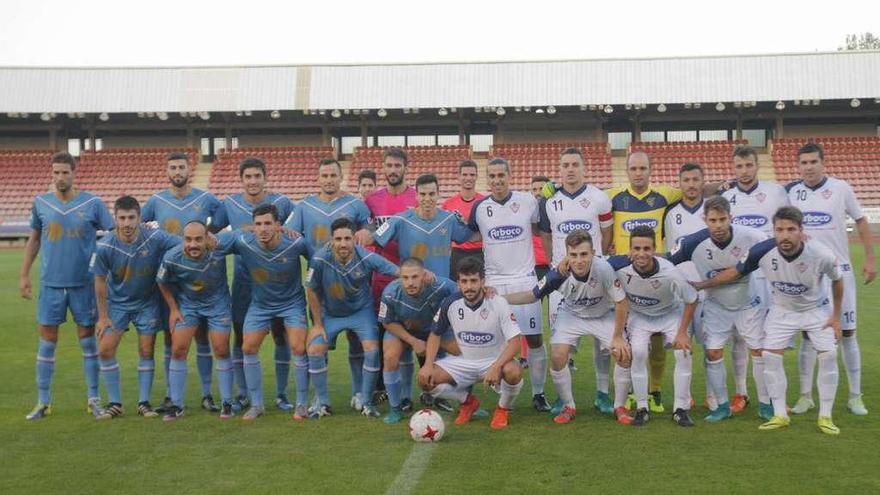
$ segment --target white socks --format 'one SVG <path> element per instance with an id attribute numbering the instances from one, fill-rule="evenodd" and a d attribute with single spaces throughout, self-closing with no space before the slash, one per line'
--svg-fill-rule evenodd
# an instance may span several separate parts
<path id="1" fill-rule="evenodd" d="M 763 355 L 761 356 L 752 356 L 752 362 L 753 378 L 755 382 L 758 399 L 760 403 L 771 404 L 765 380 L 765 363 Z"/>
<path id="2" fill-rule="evenodd" d="M 736 393 L 738 395 L 748 396 L 747 383 L 748 366 L 749 354 L 749 350 L 744 339 L 737 335 L 734 338 L 732 346 L 732 360 Z"/>
<path id="3" fill-rule="evenodd" d="M 601 343 L 598 338 L 593 338 L 593 355 L 596 377 L 597 391 L 602 392 L 607 394 L 609 391 L 609 374 L 611 357 L 610 352 L 603 352 Z"/>
<path id="4" fill-rule="evenodd" d="M 692 374 L 692 353 L 684 350 L 674 350 L 675 359 L 674 380 L 674 409 L 679 409 L 690 410 L 690 386 Z"/>
<path id="5" fill-rule="evenodd" d="M 626 403 L 631 386 L 630 368 L 625 368 L 616 364 L 614 371 L 614 383 L 615 389 L 614 404 L 614 408 L 623 407 Z"/>
<path id="6" fill-rule="evenodd" d="M 836 350 L 823 352 L 818 354 L 819 372 L 817 379 L 817 383 L 819 399 L 819 416 L 831 416 L 837 388 L 838 386 L 839 376 Z"/>
<path id="7" fill-rule="evenodd" d="M 468 392 L 465 388 L 458 388 L 450 384 L 442 383 L 437 386 L 429 392 L 433 397 L 458 401 L 460 403 L 467 400 Z"/>
<path id="8" fill-rule="evenodd" d="M 636 397 L 637 407 L 640 409 L 649 407 L 647 398 L 648 392 L 648 373 L 647 369 L 648 351 L 648 343 L 636 346 L 632 346 L 632 354 L 633 358 L 630 370 L 633 391 Z"/>
<path id="9" fill-rule="evenodd" d="M 522 378 L 517 384 L 510 384 L 502 378 L 501 383 L 501 391 L 498 406 L 505 409 L 510 409 L 512 404 L 523 387 L 523 382 Z"/>
<path id="10" fill-rule="evenodd" d="M 528 358 L 529 370 L 531 381 L 532 394 L 535 395 L 544 393 L 544 388 L 546 377 L 546 349 L 543 344 L 541 347 L 529 349 L 529 354 Z"/>
<path id="11" fill-rule="evenodd" d="M 764 373 L 767 390 L 774 409 L 774 415 L 781 417 L 788 417 L 786 406 L 786 401 L 787 381 L 783 364 L 783 356 L 765 350 L 762 354 L 764 362 Z"/>
<path id="12" fill-rule="evenodd" d="M 575 402 L 573 398 L 572 389 L 572 379 L 570 370 L 566 363 L 561 370 L 557 371 L 551 368 L 550 373 L 557 393 L 559 398 L 565 406 L 576 408 Z"/>
<path id="13" fill-rule="evenodd" d="M 808 398 L 812 398 L 813 378 L 817 356 L 817 353 L 809 340 L 802 338 L 801 344 L 798 357 L 798 365 L 800 381 L 800 395 Z"/>
<path id="14" fill-rule="evenodd" d="M 728 402 L 727 373 L 723 358 L 716 361 L 711 361 L 706 359 L 705 363 L 706 373 L 706 381 L 714 396 L 718 404 L 724 404 Z"/>
<path id="15" fill-rule="evenodd" d="M 854 398 L 861 395 L 861 388 L 860 384 L 861 374 L 861 361 L 860 350 L 854 333 L 852 336 L 842 338 L 842 350 L 843 360 L 847 374 L 850 398 Z"/>

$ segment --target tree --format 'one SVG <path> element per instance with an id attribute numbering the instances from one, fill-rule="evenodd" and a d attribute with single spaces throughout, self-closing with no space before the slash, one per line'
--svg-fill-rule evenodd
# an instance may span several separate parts
<path id="1" fill-rule="evenodd" d="M 839 51 L 868 50 L 880 50 L 880 37 L 875 36 L 869 31 L 859 35 L 855 34 L 846 35 L 846 41 L 844 46 L 838 48 Z"/>

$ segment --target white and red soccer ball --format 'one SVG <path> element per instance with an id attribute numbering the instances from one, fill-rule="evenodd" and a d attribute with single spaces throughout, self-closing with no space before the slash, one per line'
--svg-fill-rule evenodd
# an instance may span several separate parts
<path id="1" fill-rule="evenodd" d="M 411 418 L 409 424 L 410 435 L 415 442 L 437 442 L 443 437 L 445 430 L 445 424 L 440 414 L 430 409 L 426 408 L 415 413 Z"/>

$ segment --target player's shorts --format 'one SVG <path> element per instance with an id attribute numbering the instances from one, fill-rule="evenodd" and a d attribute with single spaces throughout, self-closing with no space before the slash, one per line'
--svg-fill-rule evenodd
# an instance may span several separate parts
<path id="1" fill-rule="evenodd" d="M 251 300 L 251 283 L 247 280 L 241 280 L 237 276 L 233 278 L 231 290 L 231 313 L 232 321 L 238 325 L 243 326 Z"/>
<path id="2" fill-rule="evenodd" d="M 243 326 L 243 333 L 261 332 L 267 332 L 271 330 L 272 326 L 272 320 L 278 318 L 282 320 L 285 328 L 295 328 L 306 329 L 306 321 L 305 304 L 304 299 L 300 298 L 287 306 L 282 308 L 265 308 L 255 303 L 250 304 L 246 314 Z"/>
<path id="3" fill-rule="evenodd" d="M 155 299 L 142 305 L 142 307 L 136 310 L 121 310 L 114 306 L 112 303 L 108 302 L 108 311 L 112 324 L 112 331 L 121 332 L 128 332 L 130 324 L 133 324 L 138 335 L 155 335 L 160 328 L 158 300 Z"/>
<path id="4" fill-rule="evenodd" d="M 219 302 L 209 307 L 194 308 L 181 305 L 179 309 L 184 321 L 176 323 L 175 329 L 192 328 L 197 328 L 204 322 L 208 331 L 212 332 L 228 334 L 231 330 L 231 323 L 232 325 L 230 304 L 228 300 L 223 302 Z"/>
<path id="5" fill-rule="evenodd" d="M 511 308 L 517 320 L 518 325 L 523 335 L 542 335 L 543 331 L 542 306 L 540 300 L 533 303 L 524 305 L 511 305 Z M 502 295 L 525 291 L 531 291 L 537 284 L 537 278 L 533 275 L 528 276 L 516 279 L 508 279 L 501 281 L 494 281 L 487 278 L 486 285 L 495 288 L 500 296 Z"/>
<path id="6" fill-rule="evenodd" d="M 741 336 L 745 341 L 749 349 L 758 349 L 762 348 L 764 337 L 764 322 L 766 314 L 766 306 L 754 299 L 752 305 L 742 309 L 733 311 L 725 308 L 711 300 L 706 300 L 703 304 L 702 314 L 703 344 L 707 349 L 723 349 L 728 342 L 736 335 Z"/>
<path id="7" fill-rule="evenodd" d="M 481 381 L 497 358 L 486 358 L 477 360 L 464 358 L 460 356 L 452 355 L 448 355 L 434 362 L 435 364 L 447 372 L 453 379 L 458 387 L 467 387 Z"/>
<path id="8" fill-rule="evenodd" d="M 785 349 L 798 331 L 805 331 L 815 349 L 819 352 L 836 350 L 836 342 L 833 330 L 825 325 L 832 313 L 832 306 L 830 303 L 808 311 L 791 311 L 772 305 L 767 315 L 764 327 L 765 335 L 762 347 L 766 349 Z"/>
<path id="9" fill-rule="evenodd" d="M 37 320 L 40 325 L 51 326 L 59 325 L 65 322 L 68 309 L 77 325 L 84 327 L 93 326 L 97 320 L 97 311 L 95 291 L 93 281 L 83 286 L 61 288 L 41 285 L 38 300 Z"/>
<path id="10" fill-rule="evenodd" d="M 666 314 L 658 316 L 646 316 L 631 310 L 627 322 L 627 331 L 630 341 L 632 347 L 637 347 L 642 345 L 649 346 L 652 334 L 662 333 L 664 337 L 664 345 L 668 347 L 672 345 L 679 328 L 683 314 L 683 306 L 672 307 Z"/>
<path id="11" fill-rule="evenodd" d="M 614 332 L 615 320 L 615 313 L 612 309 L 599 318 L 584 318 L 576 316 L 561 308 L 558 312 L 555 323 L 551 326 L 550 345 L 563 345 L 578 346 L 581 337 L 591 335 L 600 341 L 602 349 L 609 349 Z"/>
<path id="12" fill-rule="evenodd" d="M 843 277 L 844 291 L 841 307 L 841 330 L 855 330 L 857 326 L 857 316 L 856 299 L 857 299 L 855 274 L 851 263 L 841 263 L 840 268 Z M 826 293 L 831 297 L 831 280 L 825 277 Z"/>
<path id="13" fill-rule="evenodd" d="M 329 342 L 325 342 L 323 336 L 318 336 L 311 343 L 318 344 L 328 344 L 331 349 L 335 349 L 338 335 L 344 331 L 350 331 L 355 333 L 361 342 L 372 341 L 377 342 L 379 338 L 377 317 L 371 305 L 367 306 L 350 315 L 338 317 L 324 314 L 322 318 L 325 333 Z"/>

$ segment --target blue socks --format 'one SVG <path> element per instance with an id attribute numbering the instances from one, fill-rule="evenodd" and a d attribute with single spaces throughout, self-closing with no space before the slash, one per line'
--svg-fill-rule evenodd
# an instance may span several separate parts
<path id="1" fill-rule="evenodd" d="M 372 404 L 373 393 L 381 370 L 380 363 L 380 350 L 377 348 L 364 351 L 363 370 L 363 376 L 362 397 L 365 404 Z"/>
<path id="2" fill-rule="evenodd" d="M 120 370 L 119 365 L 115 357 L 108 359 L 100 359 L 100 373 L 104 380 L 109 402 L 120 404 L 122 403 L 121 395 L 120 374 Z"/>
<path id="3" fill-rule="evenodd" d="M 163 367 L 165 374 L 166 385 L 166 389 L 165 396 L 171 398 L 170 373 L 170 365 L 172 353 L 172 345 L 171 337 L 165 334 L 164 343 L 164 350 Z"/>
<path id="4" fill-rule="evenodd" d="M 202 397 L 210 395 L 211 391 L 213 359 L 211 347 L 209 343 L 197 343 L 197 366 L 201 382 Z"/>
<path id="5" fill-rule="evenodd" d="M 390 406 L 395 409 L 400 408 L 401 398 L 401 369 L 383 372 L 383 377 Z"/>
<path id="6" fill-rule="evenodd" d="M 293 356 L 293 362 L 295 366 L 295 370 L 294 374 L 295 380 L 296 405 L 306 405 L 308 401 L 309 373 L 309 357 L 305 354 Z"/>
<path id="7" fill-rule="evenodd" d="M 98 387 L 99 369 L 97 343 L 95 336 L 78 339 L 83 353 L 83 364 L 86 384 L 88 389 L 88 398 L 95 398 L 100 397 Z"/>
<path id="8" fill-rule="evenodd" d="M 168 382 L 170 390 L 170 398 L 175 405 L 183 409 L 184 403 L 184 398 L 187 376 L 187 360 L 171 359 L 169 365 L 169 371 Z"/>
<path id="9" fill-rule="evenodd" d="M 401 375 L 401 399 L 412 399 L 413 378 L 414 370 L 414 361 L 412 349 L 407 347 L 403 351 L 400 358 L 399 367 L 399 371 Z"/>
<path id="10" fill-rule="evenodd" d="M 249 354 L 245 353 L 243 363 L 246 380 L 248 386 L 248 390 L 252 405 L 258 408 L 264 408 L 262 386 L 262 370 L 260 360 L 258 354 Z"/>
<path id="11" fill-rule="evenodd" d="M 232 353 L 233 370 L 235 382 L 237 387 L 237 392 L 239 397 L 247 396 L 247 387 L 243 367 L 243 351 L 241 346 L 234 346 Z"/>
<path id="12" fill-rule="evenodd" d="M 310 380 L 314 386 L 319 403 L 323 405 L 330 405 L 327 381 L 327 361 L 324 354 L 312 355 L 308 356 L 308 371 L 310 376 Z"/>
<path id="13" fill-rule="evenodd" d="M 139 402 L 149 402 L 151 390 L 153 384 L 155 369 L 155 364 L 154 359 L 141 357 L 139 362 L 138 369 L 139 393 Z"/>
<path id="14" fill-rule="evenodd" d="M 287 395 L 287 391 L 289 380 L 291 357 L 291 350 L 286 341 L 280 344 L 276 343 L 274 356 L 275 362 L 276 390 L 276 396 L 281 395 Z"/>
<path id="15" fill-rule="evenodd" d="M 233 378 L 233 364 L 231 359 L 227 357 L 228 358 L 220 358 L 216 359 L 216 368 L 218 375 L 218 381 L 220 396 L 222 402 L 231 404 L 232 400 Z"/>
<path id="16" fill-rule="evenodd" d="M 56 344 L 52 342 L 41 339 L 39 341 L 36 365 L 36 380 L 38 391 L 38 403 L 46 405 L 50 404 L 51 398 L 51 385 L 54 372 Z"/>

